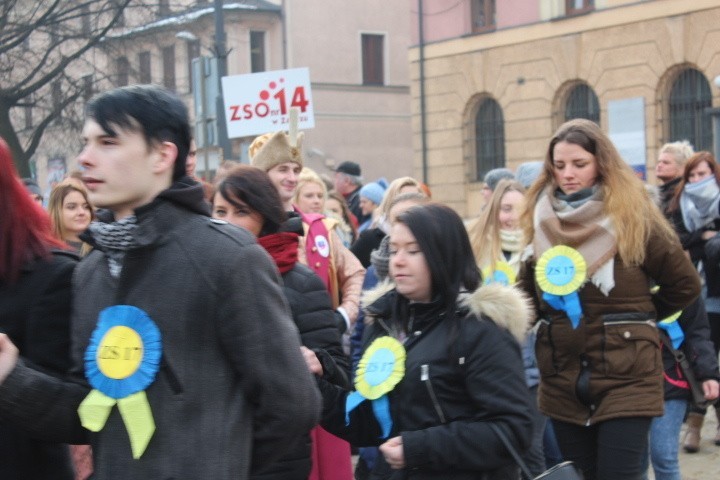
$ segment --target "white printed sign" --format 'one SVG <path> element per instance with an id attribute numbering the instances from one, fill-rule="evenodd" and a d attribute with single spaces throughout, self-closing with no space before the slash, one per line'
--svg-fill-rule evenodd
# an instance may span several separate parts
<path id="1" fill-rule="evenodd" d="M 282 130 L 288 130 L 289 109 L 296 106 L 299 110 L 299 130 L 314 128 L 314 118 L 309 71 L 306 67 L 297 69 L 281 70 L 223 77 L 222 82 L 224 104 L 228 137 L 233 138 L 257 135 Z"/>

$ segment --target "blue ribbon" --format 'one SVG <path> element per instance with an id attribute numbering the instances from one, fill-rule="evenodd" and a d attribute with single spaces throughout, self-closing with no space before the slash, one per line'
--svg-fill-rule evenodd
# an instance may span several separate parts
<path id="1" fill-rule="evenodd" d="M 372 408 L 376 418 L 382 430 L 382 438 L 386 438 L 389 437 L 393 424 L 390 411 L 389 400 L 386 394 L 380 397 L 371 401 Z M 350 412 L 366 399 L 358 391 L 353 391 L 346 397 L 345 416 L 346 425 L 350 425 Z"/>
<path id="2" fill-rule="evenodd" d="M 657 324 L 658 328 L 665 330 L 670 338 L 674 349 L 678 349 L 682 344 L 685 338 L 684 333 L 682 329 L 677 320 L 673 320 L 675 321 L 669 323 L 661 322 Z"/>
<path id="3" fill-rule="evenodd" d="M 577 328 L 583 313 L 578 293 L 574 292 L 563 296 L 556 295 L 545 292 L 543 295 L 543 299 L 553 308 L 557 310 L 565 311 L 572 324 L 573 329 Z"/>
<path id="4" fill-rule="evenodd" d="M 372 402 L 372 405 L 375 416 L 382 429 L 382 438 L 386 438 L 389 437 L 393 424 L 390 412 L 389 401 L 387 395 L 383 395 Z"/>

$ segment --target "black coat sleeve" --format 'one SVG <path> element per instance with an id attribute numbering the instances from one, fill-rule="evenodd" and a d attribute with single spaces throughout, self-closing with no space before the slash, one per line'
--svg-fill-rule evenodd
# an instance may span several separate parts
<path id="1" fill-rule="evenodd" d="M 25 321 L 24 350 L 21 355 L 44 371 L 56 375 L 64 375 L 71 367 L 70 344 L 70 322 L 72 299 L 72 276 L 77 262 L 69 257 L 59 254 L 54 256 L 52 262 L 45 268 L 34 273 L 45 276 L 45 280 L 41 291 L 34 292 L 35 299 L 29 308 Z"/>
<path id="2" fill-rule="evenodd" d="M 337 327 L 330 297 L 322 281 L 312 270 L 301 264 L 296 264 L 294 268 L 283 276 L 284 292 L 288 300 L 294 321 L 299 331 L 302 344 L 315 352 L 323 367 L 323 376 L 328 382 L 349 388 L 349 361 L 342 348 L 340 332 Z"/>
<path id="3" fill-rule="evenodd" d="M 711 379 L 720 379 L 720 375 L 718 371 L 718 360 L 712 343 L 710 339 L 710 329 L 703 298 L 699 298 L 684 310 L 678 320 L 685 334 L 685 338 L 682 349 L 690 361 L 696 376 L 700 381 Z"/>

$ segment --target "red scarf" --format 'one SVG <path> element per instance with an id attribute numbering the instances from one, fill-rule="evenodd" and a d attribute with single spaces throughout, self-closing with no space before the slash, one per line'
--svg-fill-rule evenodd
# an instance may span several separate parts
<path id="1" fill-rule="evenodd" d="M 285 274 L 293 268 L 297 261 L 298 257 L 298 234 L 291 232 L 281 232 L 279 233 L 271 234 L 258 238 L 258 243 L 268 252 L 275 262 L 281 274 Z"/>

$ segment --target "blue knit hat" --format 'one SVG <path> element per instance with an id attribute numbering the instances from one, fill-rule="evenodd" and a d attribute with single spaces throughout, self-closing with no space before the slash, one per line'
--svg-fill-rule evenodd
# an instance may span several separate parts
<path id="1" fill-rule="evenodd" d="M 385 191 L 385 187 L 381 183 L 377 182 L 370 182 L 362 187 L 359 192 L 359 195 L 366 198 L 371 201 L 377 205 L 381 204 Z"/>
<path id="2" fill-rule="evenodd" d="M 528 189 L 538 177 L 542 171 L 543 165 L 543 161 L 532 161 L 530 162 L 526 162 L 519 165 L 516 171 L 515 177 L 518 182 L 521 183 L 524 188 Z"/>
<path id="3" fill-rule="evenodd" d="M 485 174 L 484 178 L 484 182 L 493 192 L 499 181 L 505 179 L 514 179 L 514 175 L 512 171 L 506 168 L 497 168 L 489 171 Z"/>

